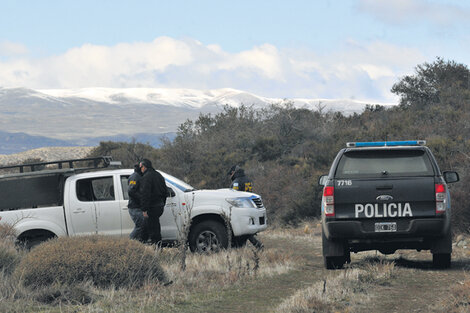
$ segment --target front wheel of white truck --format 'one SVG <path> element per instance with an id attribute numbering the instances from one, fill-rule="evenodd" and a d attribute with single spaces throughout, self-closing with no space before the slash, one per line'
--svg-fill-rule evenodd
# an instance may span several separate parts
<path id="1" fill-rule="evenodd" d="M 189 235 L 189 245 L 192 252 L 206 253 L 211 252 L 217 252 L 228 247 L 228 235 L 226 229 L 222 223 L 212 220 L 206 220 L 194 225 Z"/>

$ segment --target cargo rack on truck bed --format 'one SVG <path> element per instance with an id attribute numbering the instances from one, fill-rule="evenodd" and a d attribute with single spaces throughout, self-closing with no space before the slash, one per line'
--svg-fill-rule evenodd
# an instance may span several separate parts
<path id="1" fill-rule="evenodd" d="M 64 169 L 62 168 L 85 170 L 104 168 L 111 166 L 117 166 L 121 165 L 121 161 L 113 161 L 111 156 L 102 156 L 96 157 L 63 160 L 44 162 L 40 162 L 27 164 L 23 164 L 3 166 L 0 167 L 0 170 L 13 169 L 19 169 L 19 173 L 24 173 L 25 168 L 29 168 L 30 172 L 41 171 L 46 169 L 48 170 L 51 168 L 46 168 L 46 166 L 57 165 L 56 169 Z M 75 164 L 79 162 L 85 162 L 88 164 L 84 167 L 76 167 Z M 64 165 L 68 165 L 68 167 L 64 167 Z"/>
<path id="2" fill-rule="evenodd" d="M 0 173 L 5 170 L 10 172 L 0 175 L 0 207 L 0 211 L 15 210 L 26 208 L 35 208 L 49 206 L 61 206 L 63 203 L 63 189 L 66 178 L 76 173 L 81 172 L 97 170 L 107 168 L 111 166 L 121 166 L 121 161 L 113 161 L 111 156 L 96 157 L 45 162 L 26 164 L 4 166 L 0 167 Z M 13 173 L 8 170 L 20 170 Z"/>

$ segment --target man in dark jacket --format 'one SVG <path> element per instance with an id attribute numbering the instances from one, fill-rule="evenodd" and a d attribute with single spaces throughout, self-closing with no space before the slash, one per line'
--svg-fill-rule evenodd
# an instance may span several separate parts
<path id="1" fill-rule="evenodd" d="M 129 214 L 135 225 L 133 230 L 130 235 L 130 239 L 135 239 L 144 242 L 148 239 L 148 234 L 146 228 L 146 219 L 143 214 L 141 203 L 141 182 L 142 176 L 139 164 L 138 163 L 134 165 L 134 172 L 128 179 L 128 193 L 129 197 L 128 208 Z"/>
<path id="2" fill-rule="evenodd" d="M 167 194 L 168 192 L 165 181 L 162 175 L 153 168 L 151 161 L 147 159 L 143 159 L 140 163 L 140 167 L 143 174 L 141 182 L 141 199 L 142 211 L 144 212 L 144 216 L 148 216 L 148 231 L 151 242 L 155 244 L 161 244 L 161 228 L 159 219 L 163 212 L 166 201 Z"/>
<path id="3" fill-rule="evenodd" d="M 236 190 L 241 191 L 252 192 L 253 184 L 249 178 L 245 175 L 244 170 L 237 165 L 233 165 L 227 174 L 230 176 L 232 182 L 230 188 Z M 258 249 L 261 249 L 265 246 L 256 238 L 256 234 L 248 236 L 248 240 Z"/>
<path id="4" fill-rule="evenodd" d="M 234 189 L 235 190 L 243 191 L 252 192 L 252 183 L 245 174 L 243 169 L 241 168 L 237 165 L 235 165 L 229 170 L 228 175 L 230 175 L 231 180 L 231 184 L 230 188 Z"/>

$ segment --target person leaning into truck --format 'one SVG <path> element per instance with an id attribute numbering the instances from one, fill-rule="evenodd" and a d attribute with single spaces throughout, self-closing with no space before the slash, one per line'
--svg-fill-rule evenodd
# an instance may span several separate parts
<path id="1" fill-rule="evenodd" d="M 159 219 L 163 212 L 166 201 L 168 190 L 163 176 L 152 167 L 151 161 L 147 159 L 143 159 L 140 163 L 140 168 L 142 172 L 141 189 L 141 204 L 144 217 L 148 217 L 148 226 L 147 228 L 150 240 L 154 244 L 161 244 L 161 228 Z"/>
<path id="2" fill-rule="evenodd" d="M 135 225 L 133 230 L 130 235 L 130 239 L 138 240 L 142 242 L 146 242 L 148 238 L 148 233 L 146 228 L 147 220 L 143 214 L 141 203 L 141 183 L 142 175 L 139 163 L 134 165 L 134 172 L 128 179 L 128 193 L 129 197 L 128 208 L 129 214 Z"/>
<path id="3" fill-rule="evenodd" d="M 244 170 L 237 165 L 232 166 L 227 174 L 230 176 L 231 182 L 230 188 L 236 190 L 241 191 L 252 192 L 253 184 L 249 178 L 245 175 Z M 252 243 L 254 247 L 261 250 L 264 246 L 261 241 L 256 238 L 256 234 L 248 236 L 248 240 Z"/>

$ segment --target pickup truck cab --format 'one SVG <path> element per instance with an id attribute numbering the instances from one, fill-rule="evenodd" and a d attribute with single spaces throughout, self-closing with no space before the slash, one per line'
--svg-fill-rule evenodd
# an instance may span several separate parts
<path id="1" fill-rule="evenodd" d="M 377 250 L 384 254 L 392 254 L 398 249 L 432 250 L 434 266 L 442 268 L 449 267 L 451 263 L 452 237 L 450 221 L 451 211 L 450 195 L 447 184 L 459 181 L 457 172 L 441 172 L 431 151 L 425 145 L 425 141 L 399 141 L 397 142 L 364 142 L 348 143 L 346 148 L 339 151 L 331 167 L 329 174 L 320 177 L 319 183 L 324 186 L 322 202 L 322 237 L 324 264 L 327 269 L 341 268 L 346 262 L 350 262 L 350 252 Z"/>
<path id="2" fill-rule="evenodd" d="M 8 223 L 15 226 L 19 241 L 31 246 L 48 239 L 58 236 L 78 236 L 95 234 L 127 237 L 134 228 L 134 224 L 129 215 L 127 206 L 128 200 L 127 179 L 133 173 L 133 169 L 104 169 L 81 172 L 71 168 L 65 169 L 49 170 L 0 176 L 1 197 L 9 200 L 0 205 L 0 223 Z M 160 171 L 165 179 L 169 192 L 164 212 L 160 218 L 162 238 L 164 242 L 181 241 L 186 234 L 191 251 L 201 251 L 214 250 L 227 247 L 228 241 L 227 221 L 229 221 L 234 243 L 244 244 L 249 235 L 255 234 L 267 228 L 266 210 L 259 195 L 227 189 L 211 190 L 197 190 L 183 181 Z M 184 225 L 189 225 L 189 219 L 191 223 L 189 234 L 184 231 Z"/>

